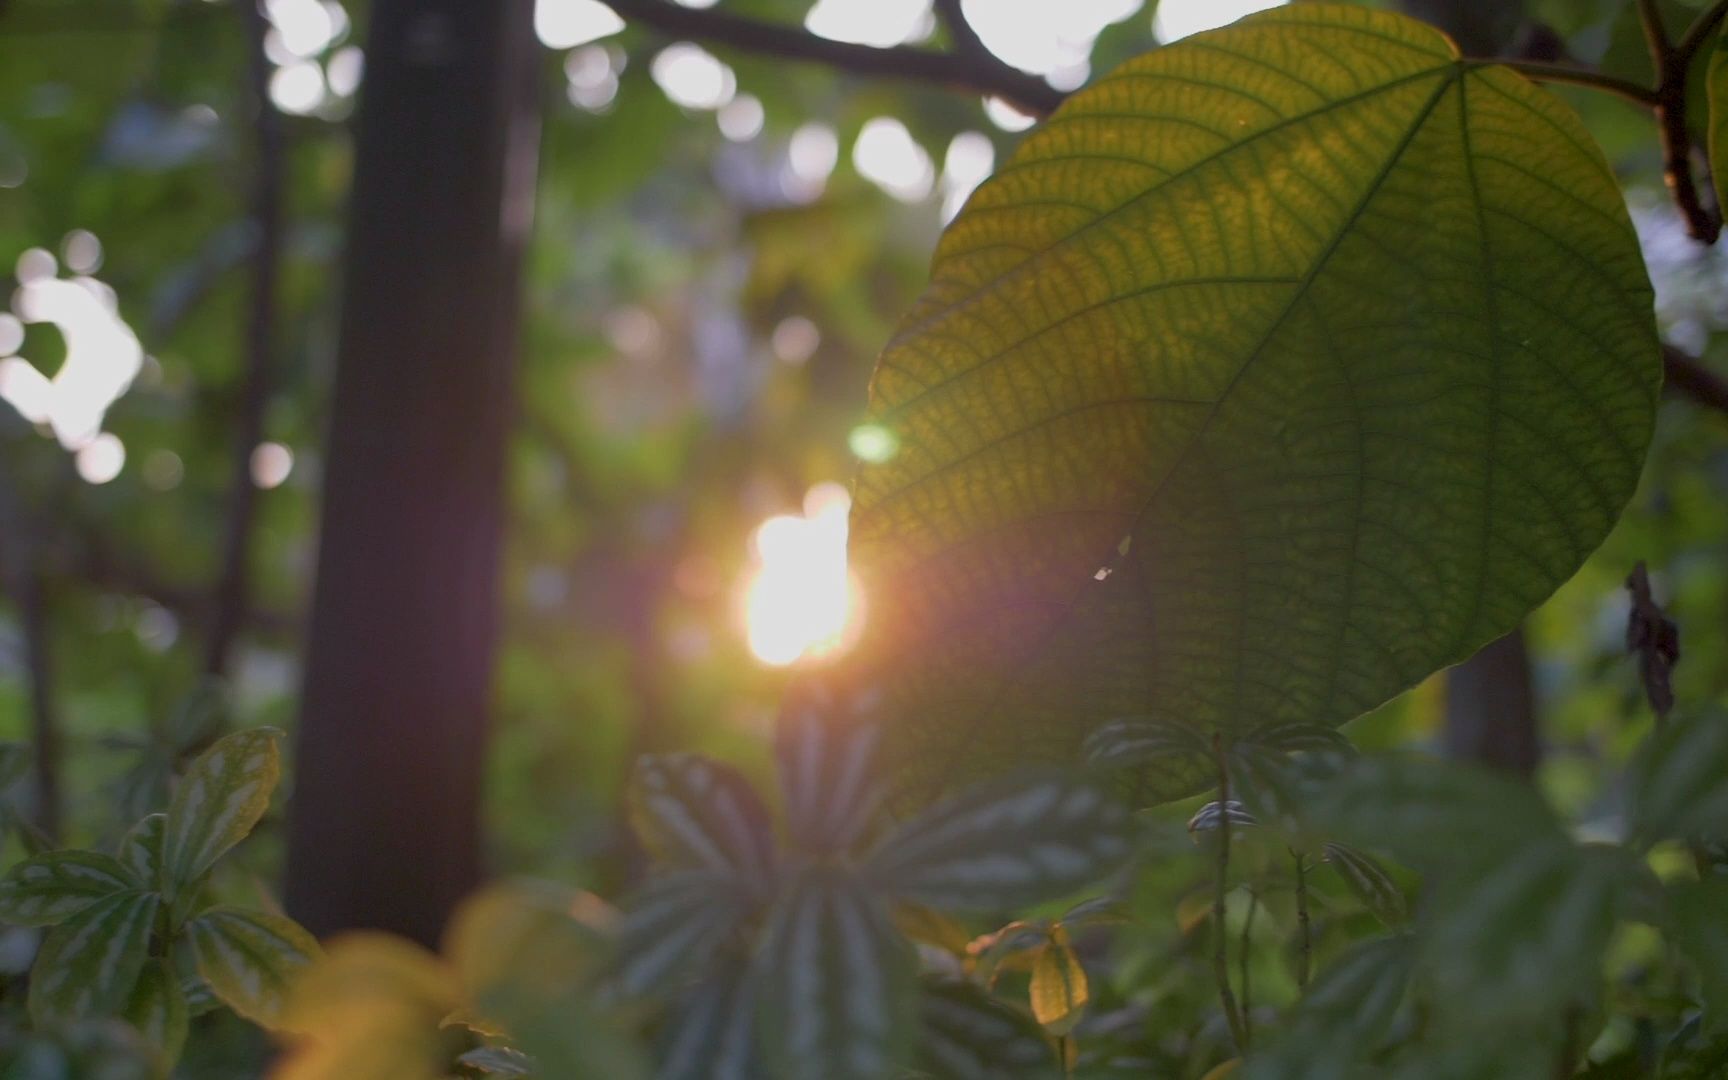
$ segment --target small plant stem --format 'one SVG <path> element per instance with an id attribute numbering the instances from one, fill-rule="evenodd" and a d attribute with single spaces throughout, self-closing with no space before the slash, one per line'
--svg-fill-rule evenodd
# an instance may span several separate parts
<path id="1" fill-rule="evenodd" d="M 1227 896 L 1231 826 L 1229 814 L 1230 784 L 1222 736 L 1214 733 L 1213 747 L 1218 779 L 1219 819 L 1215 888 L 1213 902 L 1213 917 L 1215 925 L 1213 966 L 1223 1010 L 1238 1053 L 1246 1053 L 1249 1043 L 1248 1034 L 1231 985 L 1228 964 Z"/>
<path id="2" fill-rule="evenodd" d="M 1241 934 L 1238 955 L 1239 979 L 1241 986 L 1241 1010 L 1245 1037 L 1252 1042 L 1252 994 L 1250 968 L 1251 931 L 1259 909 L 1259 894 L 1251 890 L 1249 894 L 1249 904 Z"/>
<path id="3" fill-rule="evenodd" d="M 1296 976 L 1298 987 L 1304 989 L 1309 982 L 1312 956 L 1311 920 L 1308 905 L 1308 895 L 1306 879 L 1306 854 L 1292 849 L 1295 865 L 1295 900 L 1299 939 L 1298 965 Z"/>

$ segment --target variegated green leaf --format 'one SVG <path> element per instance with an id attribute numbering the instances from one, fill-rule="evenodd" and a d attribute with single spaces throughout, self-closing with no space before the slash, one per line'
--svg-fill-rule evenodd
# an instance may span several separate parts
<path id="1" fill-rule="evenodd" d="M 922 1072 L 938 1080 L 1040 1080 L 1058 1075 L 1050 1049 L 1035 1022 L 965 982 L 947 980 L 926 985 L 919 1011 L 922 1029 L 917 1063 Z"/>
<path id="2" fill-rule="evenodd" d="M 734 769 L 693 753 L 647 755 L 638 760 L 629 784 L 628 797 L 631 822 L 647 847 L 662 859 L 678 867 L 730 874 L 755 888 L 767 880 L 774 857 L 772 833 L 768 813 L 748 781 Z"/>
<path id="3" fill-rule="evenodd" d="M 755 904 L 731 874 L 692 869 L 653 879 L 624 905 L 618 925 L 618 954 L 614 974 L 620 993 L 631 998 L 655 993 L 689 977 L 706 963 L 726 940 L 734 935 Z"/>
<path id="4" fill-rule="evenodd" d="M 139 820 L 125 835 L 119 843 L 116 853 L 118 860 L 142 883 L 149 887 L 160 885 L 162 841 L 166 825 L 166 814 L 152 813 Z"/>
<path id="5" fill-rule="evenodd" d="M 1408 908 L 1404 894 L 1377 860 L 1366 853 L 1344 844 L 1329 842 L 1323 845 L 1323 857 L 1338 873 L 1350 889 L 1373 915 L 1388 927 L 1396 927 L 1408 919 Z"/>
<path id="6" fill-rule="evenodd" d="M 1178 788 L 1190 783 L 1193 776 L 1206 773 L 1212 753 L 1210 743 L 1197 732 L 1173 722 L 1135 718 L 1109 721 L 1089 735 L 1081 746 L 1084 760 L 1094 767 L 1111 770 L 1135 770 L 1128 796 L 1132 805 L 1142 804 L 1145 791 Z"/>
<path id="7" fill-rule="evenodd" d="M 38 1025 L 117 1014 L 128 1000 L 144 966 L 160 901 L 155 894 L 135 890 L 109 895 L 76 912 L 47 935 L 33 965 L 29 993 L 29 1012 Z"/>
<path id="8" fill-rule="evenodd" d="M 776 735 L 776 751 L 788 836 L 795 847 L 808 852 L 840 852 L 857 843 L 870 823 L 883 793 L 873 766 L 881 729 L 855 708 L 844 708 L 819 686 L 812 684 L 795 690 L 782 713 Z"/>
<path id="9" fill-rule="evenodd" d="M 678 1003 L 662 1035 L 663 1048 L 656 1074 L 657 1080 L 751 1080 L 762 1075 L 756 1037 L 757 994 L 752 971 L 745 957 L 724 956 L 707 977 L 690 989 Z"/>
<path id="10" fill-rule="evenodd" d="M 1232 799 L 1222 806 L 1215 800 L 1202 806 L 1188 821 L 1187 828 L 1191 836 L 1199 843 L 1202 834 L 1218 830 L 1226 819 L 1232 828 L 1253 827 L 1259 824 L 1258 820 L 1246 810 L 1241 802 Z"/>
<path id="11" fill-rule="evenodd" d="M 1058 933 L 1042 946 L 1034 961 L 1029 991 L 1031 1008 L 1034 1016 L 1052 1035 L 1065 1036 L 1078 1023 L 1089 1000 L 1089 985 L 1085 971 L 1065 936 Z"/>
<path id="12" fill-rule="evenodd" d="M 315 939 L 295 922 L 282 916 L 229 907 L 214 907 L 203 912 L 187 924 L 184 931 L 192 943 L 198 971 L 214 993 L 235 1012 L 265 1027 L 279 1026 L 294 980 L 321 952 Z"/>
<path id="13" fill-rule="evenodd" d="M 1347 737 L 1335 729 L 1322 725 L 1297 722 L 1271 724 L 1255 729 L 1238 742 L 1272 752 L 1286 754 L 1304 752 L 1330 753 L 1346 755 L 1354 755 L 1355 749 Z"/>
<path id="14" fill-rule="evenodd" d="M 0 881 L 0 920 L 17 926 L 45 926 L 60 922 L 98 900 L 120 892 L 139 888 L 147 879 L 138 878 L 119 862 L 98 852 L 70 849 L 32 856 L 13 866 Z"/>
<path id="15" fill-rule="evenodd" d="M 187 887 L 203 875 L 220 856 L 246 836 L 265 813 L 279 776 L 278 730 L 260 727 L 226 736 L 196 759 L 175 790 L 165 822 L 162 842 L 164 871 L 173 887 Z"/>
<path id="16" fill-rule="evenodd" d="M 1728 715 L 1718 710 L 1706 710 L 1674 719 L 1648 736 L 1630 770 L 1630 816 L 1636 839 L 1649 844 L 1662 839 L 1728 834 Z"/>
<path id="17" fill-rule="evenodd" d="M 851 872 L 829 863 L 804 868 L 772 911 L 755 969 L 762 997 L 761 1018 L 764 1050 L 774 1076 L 788 1080 L 876 1080 L 893 1075 L 909 1054 L 914 1023 L 916 980 L 912 949 L 895 930 L 880 901 Z"/>
<path id="18" fill-rule="evenodd" d="M 1092 898 L 1076 903 L 1060 915 L 1056 922 L 1068 927 L 1108 925 L 1118 925 L 1132 921 L 1131 910 L 1123 900 L 1108 896 Z"/>
<path id="19" fill-rule="evenodd" d="M 891 831 L 867 858 L 864 873 L 874 885 L 896 895 L 934 906 L 967 909 L 1002 909 L 1059 897 L 1101 878 L 1130 854 L 1130 816 L 1122 805 L 1091 784 L 1058 774 L 1001 778 L 976 786 L 933 806 Z"/>
<path id="20" fill-rule="evenodd" d="M 188 1005 L 175 973 L 162 960 L 150 960 L 144 966 L 128 1000 L 122 1015 L 158 1053 L 165 1071 L 170 1071 L 179 1058 L 186 1039 L 190 1019 Z"/>

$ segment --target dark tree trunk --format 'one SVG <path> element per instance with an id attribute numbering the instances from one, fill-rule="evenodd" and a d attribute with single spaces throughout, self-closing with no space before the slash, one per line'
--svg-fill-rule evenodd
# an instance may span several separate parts
<path id="1" fill-rule="evenodd" d="M 324 481 L 323 522 L 308 649 L 289 840 L 288 909 L 317 934 L 353 927 L 382 928 L 432 943 L 451 907 L 479 879 L 479 803 L 494 652 L 505 440 L 511 416 L 521 252 L 531 215 L 536 151 L 532 0 L 378 0 L 373 4 L 350 210 L 342 321 Z"/>
<path id="2" fill-rule="evenodd" d="M 1446 673 L 1444 746 L 1450 757 L 1481 762 L 1490 766 L 1526 776 L 1533 774 L 1540 758 L 1530 661 L 1523 633 L 1520 629 L 1487 645 L 1473 657 Z"/>

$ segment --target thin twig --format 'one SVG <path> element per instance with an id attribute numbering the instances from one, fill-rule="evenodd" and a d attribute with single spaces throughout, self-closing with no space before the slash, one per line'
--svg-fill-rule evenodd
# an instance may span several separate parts
<path id="1" fill-rule="evenodd" d="M 1719 21 L 1723 13 L 1714 9 L 1691 27 L 1678 47 L 1670 44 L 1655 0 L 1639 0 L 1638 11 L 1656 72 L 1655 113 L 1663 159 L 1664 180 L 1687 225 L 1689 235 L 1703 244 L 1713 243 L 1721 231 L 1721 220 L 1703 206 L 1692 164 L 1693 145 L 1687 122 L 1687 86 L 1690 64 L 1713 19 Z"/>
<path id="2" fill-rule="evenodd" d="M 1214 733 L 1213 744 L 1219 789 L 1218 804 L 1220 810 L 1217 837 L 1216 877 L 1212 910 L 1215 927 L 1213 965 L 1223 1011 L 1238 1053 L 1247 1053 L 1248 1035 L 1231 985 L 1228 964 L 1228 932 L 1226 924 L 1231 825 L 1228 809 L 1230 804 L 1230 783 L 1222 736 Z"/>
<path id="3" fill-rule="evenodd" d="M 1251 1043 L 1253 1033 L 1252 1004 L 1252 989 L 1250 971 L 1251 943 L 1251 933 L 1259 908 L 1259 894 L 1250 888 L 1249 895 L 1249 904 L 1240 937 L 1238 958 L 1239 978 L 1241 985 L 1241 1009 L 1245 1038 Z"/>
<path id="4" fill-rule="evenodd" d="M 1673 52 L 1677 63 L 1687 67 L 1712 33 L 1728 14 L 1728 0 L 1720 0 L 1696 18 L 1684 33 L 1674 47 Z"/>
<path id="5" fill-rule="evenodd" d="M 728 13 L 719 9 L 686 7 L 666 0 L 606 0 L 619 15 L 668 36 L 687 37 L 750 52 L 821 63 L 862 76 L 913 79 L 995 97 L 1030 115 L 1045 116 L 1057 109 L 1066 96 L 1040 78 L 1007 65 L 987 52 L 943 52 L 911 46 L 880 48 L 830 40 L 797 28 Z"/>
<path id="6" fill-rule="evenodd" d="M 284 138 L 282 119 L 268 95 L 271 66 L 263 52 L 267 23 L 256 3 L 239 3 L 236 8 L 245 26 L 248 55 L 248 83 L 254 111 L 255 154 L 250 213 L 258 240 L 252 254 L 252 289 L 247 312 L 245 335 L 245 372 L 234 438 L 227 519 L 204 664 L 206 675 L 225 675 L 233 645 L 245 621 L 250 591 L 250 548 L 256 519 L 257 487 L 252 476 L 251 459 L 263 436 L 265 413 L 273 389 L 274 367 L 272 356 L 277 330 L 276 285 L 280 266 L 283 208 Z"/>
<path id="7" fill-rule="evenodd" d="M 988 50 L 966 17 L 962 8 L 962 0 L 935 0 L 934 5 L 935 12 L 946 29 L 954 51 L 958 55 L 972 57 L 989 56 Z"/>
<path id="8" fill-rule="evenodd" d="M 1631 81 L 1606 74 L 1596 70 L 1572 65 L 1520 59 L 1496 59 L 1482 63 L 1510 68 L 1534 80 L 1542 82 L 1571 84 L 1609 92 L 1645 107 L 1652 108 L 1658 104 L 1659 99 L 1656 91 Z"/>
<path id="9" fill-rule="evenodd" d="M 1312 953 L 1311 921 L 1308 904 L 1306 853 L 1292 849 L 1291 853 L 1295 861 L 1295 899 L 1299 938 L 1298 966 L 1296 978 L 1299 989 L 1305 989 L 1310 979 Z"/>
<path id="10" fill-rule="evenodd" d="M 1664 346 L 1664 367 L 1667 387 L 1687 397 L 1697 404 L 1728 413 L 1728 382 L 1700 362 L 1673 346 Z"/>

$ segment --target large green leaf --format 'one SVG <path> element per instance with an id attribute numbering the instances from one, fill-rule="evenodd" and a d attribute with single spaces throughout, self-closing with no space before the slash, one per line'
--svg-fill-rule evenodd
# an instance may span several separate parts
<path id="1" fill-rule="evenodd" d="M 268 1028 L 281 1025 L 295 978 L 321 953 L 316 940 L 298 924 L 282 916 L 230 907 L 215 907 L 204 912 L 186 925 L 185 932 L 191 941 L 200 975 L 219 998 L 236 1012 Z"/>
<path id="2" fill-rule="evenodd" d="M 133 891 L 111 895 L 78 911 L 46 936 L 32 968 L 28 1002 L 31 1018 L 40 1026 L 88 1017 L 116 1015 L 127 1003 L 147 958 L 149 941 L 160 902 L 155 894 Z"/>
<path id="3" fill-rule="evenodd" d="M 98 900 L 119 892 L 138 888 L 144 881 L 135 879 L 127 867 L 106 855 L 91 851 L 68 849 L 32 856 L 13 866 L 0 881 L 0 921 L 20 926 L 44 926 L 60 922 Z"/>
<path id="4" fill-rule="evenodd" d="M 941 240 L 928 290 L 889 343 L 874 378 L 869 420 L 890 432 L 898 454 L 859 473 L 852 530 L 854 559 L 872 606 L 863 665 L 886 676 L 899 708 L 890 772 L 916 796 L 936 791 L 973 772 L 1069 755 L 1098 723 L 1128 715 L 1239 735 L 1267 723 L 1341 724 L 1503 633 L 1570 576 L 1607 533 L 1633 489 L 1649 440 L 1661 370 L 1649 285 L 1618 187 L 1576 117 L 1557 99 L 1505 68 L 1461 59 L 1438 31 L 1405 17 L 1353 7 L 1299 3 L 1151 52 L 1070 98 L 975 195 Z M 1149 798 L 1199 786 L 1199 767 L 1184 784 L 1154 776 Z"/>
<path id="5" fill-rule="evenodd" d="M 197 880 L 219 857 L 246 836 L 266 811 L 280 771 L 277 741 L 282 733 L 270 727 L 239 732 L 221 739 L 196 759 L 176 788 L 166 817 L 162 839 L 162 865 L 171 886 L 186 886 Z"/>

